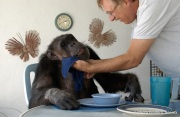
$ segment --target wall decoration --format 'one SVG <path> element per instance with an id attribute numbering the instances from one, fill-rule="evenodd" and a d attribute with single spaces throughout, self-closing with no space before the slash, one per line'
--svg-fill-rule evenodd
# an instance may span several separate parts
<path id="1" fill-rule="evenodd" d="M 89 27 L 90 32 L 88 41 L 93 44 L 94 44 L 95 47 L 99 48 L 101 46 L 109 46 L 115 42 L 117 38 L 116 37 L 115 33 L 111 30 L 109 30 L 102 34 L 104 23 L 104 22 L 97 18 L 96 18 L 94 19 L 93 19 Z"/>
<path id="2" fill-rule="evenodd" d="M 70 28 L 71 30 L 71 28 L 73 24 L 73 20 L 70 15 L 65 13 L 62 13 L 58 15 L 55 19 L 55 24 L 58 29 L 62 31 L 68 31 Z"/>
<path id="3" fill-rule="evenodd" d="M 31 31 L 26 31 L 25 42 L 24 42 L 22 37 L 19 32 L 19 34 L 17 34 L 19 38 L 21 41 L 21 42 L 17 40 L 17 39 L 13 37 L 6 42 L 5 47 L 10 53 L 10 54 L 20 56 L 21 59 L 25 62 L 29 60 L 29 53 L 34 59 L 37 55 L 38 57 L 38 51 L 39 53 L 38 47 L 40 44 L 40 39 L 39 34 L 38 32 L 34 30 L 29 30 Z"/>

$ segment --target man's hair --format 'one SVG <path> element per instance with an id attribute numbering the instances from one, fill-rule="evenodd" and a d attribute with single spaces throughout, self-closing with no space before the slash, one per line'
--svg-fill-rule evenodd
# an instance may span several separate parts
<path id="1" fill-rule="evenodd" d="M 101 2 L 101 0 L 97 0 L 98 7 L 102 9 Z M 113 2 L 117 4 L 121 1 L 123 0 L 112 0 Z"/>
<path id="2" fill-rule="evenodd" d="M 97 0 L 98 7 L 102 9 L 101 2 L 103 0 Z M 111 0 L 115 3 L 118 4 L 122 1 L 124 0 Z M 132 0 L 133 2 L 137 0 Z"/>

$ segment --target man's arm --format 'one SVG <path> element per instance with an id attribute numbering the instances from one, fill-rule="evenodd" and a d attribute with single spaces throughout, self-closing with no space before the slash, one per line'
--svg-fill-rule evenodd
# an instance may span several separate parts
<path id="1" fill-rule="evenodd" d="M 75 68 L 82 71 L 89 73 L 109 72 L 119 71 L 128 69 L 136 67 L 141 63 L 144 57 L 150 48 L 154 41 L 154 39 L 132 39 L 130 43 L 130 46 L 127 52 L 123 54 L 116 57 L 107 59 L 99 60 L 94 60 L 84 61 L 80 60 L 76 62 L 73 66 Z"/>

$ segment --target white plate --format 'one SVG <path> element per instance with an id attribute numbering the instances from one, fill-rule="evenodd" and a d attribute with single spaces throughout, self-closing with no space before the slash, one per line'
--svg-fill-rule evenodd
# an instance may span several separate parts
<path id="1" fill-rule="evenodd" d="M 164 106 L 157 105 L 145 104 L 126 104 L 128 105 L 123 105 L 118 107 L 117 110 L 122 112 L 128 114 L 135 116 L 160 116 L 168 114 L 177 114 L 177 112 L 172 109 L 172 108 Z"/>
<path id="2" fill-rule="evenodd" d="M 83 99 L 79 99 L 78 101 L 79 101 L 81 105 L 91 107 L 116 107 L 121 105 L 126 104 L 126 101 L 121 99 L 118 104 L 114 104 L 102 105 L 96 104 L 92 98 L 87 98 Z"/>

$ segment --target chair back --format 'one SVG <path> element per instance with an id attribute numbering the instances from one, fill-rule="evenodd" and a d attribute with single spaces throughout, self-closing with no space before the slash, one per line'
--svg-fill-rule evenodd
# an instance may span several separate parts
<path id="1" fill-rule="evenodd" d="M 31 85 L 32 87 L 31 80 L 31 75 L 30 77 L 31 72 L 34 72 L 35 73 L 37 67 L 37 63 L 33 64 L 31 64 L 26 67 L 24 73 L 24 82 L 23 80 L 24 86 L 24 91 L 26 104 L 29 105 L 29 103 L 31 96 Z"/>

